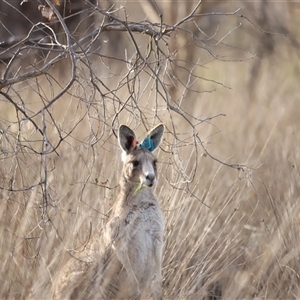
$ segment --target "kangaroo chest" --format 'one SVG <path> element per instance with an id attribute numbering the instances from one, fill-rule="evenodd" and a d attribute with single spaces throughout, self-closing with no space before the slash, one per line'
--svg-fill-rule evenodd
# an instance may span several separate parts
<path id="1" fill-rule="evenodd" d="M 164 222 L 162 213 L 158 205 L 154 203 L 148 202 L 140 203 L 129 206 L 124 212 L 124 210 L 119 214 L 115 214 L 108 223 L 106 227 L 106 236 L 109 242 L 113 242 L 113 244 L 118 241 L 120 242 L 125 239 L 131 241 L 135 240 L 139 236 L 144 241 L 149 237 L 157 236 L 158 237 L 163 235 Z"/>

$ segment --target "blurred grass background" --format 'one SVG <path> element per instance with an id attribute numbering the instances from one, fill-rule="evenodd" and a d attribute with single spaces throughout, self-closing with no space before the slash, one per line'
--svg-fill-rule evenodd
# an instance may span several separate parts
<path id="1" fill-rule="evenodd" d="M 78 66 L 78 76 L 84 79 L 73 86 L 50 107 L 51 119 L 47 114 L 47 136 L 53 145 L 59 143 L 56 151 L 44 156 L 37 153 L 43 150 L 43 142 L 31 123 L 21 116 L 5 98 L 0 95 L 0 184 L 1 188 L 0 201 L 0 270 L 1 276 L 0 299 L 50 299 L 58 272 L 78 247 L 86 242 L 106 222 L 118 188 L 118 181 L 121 170 L 120 153 L 111 125 L 117 115 L 117 122 L 129 125 L 136 129 L 139 139 L 154 124 L 163 121 L 168 129 L 161 148 L 157 154 L 159 161 L 159 181 L 156 190 L 164 212 L 166 225 L 163 270 L 164 299 L 296 299 L 300 298 L 299 227 L 299 181 L 300 110 L 299 97 L 299 4 L 295 2 L 243 2 L 225 2 L 203 1 L 198 11 L 202 15 L 195 21 L 203 33 L 196 32 L 209 46 L 210 52 L 189 37 L 188 31 L 196 28 L 191 20 L 171 36 L 166 47 L 182 67 L 172 70 L 183 83 L 165 75 L 172 103 L 178 104 L 186 113 L 203 120 L 222 114 L 199 124 L 193 128 L 179 115 L 168 111 L 157 95 L 155 82 L 147 72 L 140 72 L 133 96 L 139 100 L 127 100 L 125 110 L 119 110 L 130 94 L 126 86 L 122 88 L 118 85 L 127 71 L 127 64 L 94 53 L 92 69 L 102 81 L 97 83 L 102 93 L 116 89 L 115 94 L 107 92 L 110 101 L 92 88 L 87 67 L 83 63 Z M 68 60 L 60 67 L 53 67 L 49 76 L 28 80 L 10 87 L 13 98 L 32 115 L 37 112 L 61 90 L 68 80 L 70 64 Z M 127 34 L 108 32 L 99 53 L 129 59 L 135 53 Z M 167 24 L 175 24 L 193 9 L 195 2 L 158 2 Z M 129 19 L 159 21 L 155 11 L 147 2 L 120 2 L 115 5 L 125 5 Z M 211 156 L 229 164 L 243 164 L 248 167 L 237 170 L 210 158 L 192 138 L 196 131 Z M 147 37 L 138 34 L 136 38 L 142 53 L 147 49 Z M 237 10 L 261 28 L 276 34 L 265 33 L 244 18 L 230 13 Z M 191 68 L 201 79 L 189 78 Z M 34 118 L 39 125 L 43 122 L 40 115 Z M 229 15 L 208 14 L 212 12 L 225 12 Z M 120 102 L 112 101 L 119 96 Z"/>

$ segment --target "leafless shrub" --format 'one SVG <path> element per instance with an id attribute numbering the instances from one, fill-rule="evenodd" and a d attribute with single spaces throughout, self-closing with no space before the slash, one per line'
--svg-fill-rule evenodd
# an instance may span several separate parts
<path id="1" fill-rule="evenodd" d="M 73 135 L 82 122 L 88 122 L 90 129 L 89 135 L 77 140 L 86 147 L 91 147 L 103 139 L 104 132 L 115 128 L 120 117 L 125 114 L 136 123 L 142 122 L 146 127 L 157 120 L 165 121 L 177 144 L 175 148 L 170 144 L 171 149 L 180 161 L 179 148 L 185 145 L 192 144 L 208 154 L 197 132 L 197 128 L 203 123 L 222 115 L 202 119 L 185 111 L 183 101 L 187 94 L 203 92 L 194 88 L 199 80 L 206 80 L 197 75 L 196 69 L 201 67 L 201 63 L 181 61 L 175 52 L 170 52 L 170 38 L 172 34 L 183 32 L 189 35 L 195 47 L 206 51 L 215 58 L 219 58 L 199 35 L 202 31 L 195 24 L 193 33 L 183 27 L 186 23 L 193 22 L 202 16 L 199 12 L 201 5 L 201 0 L 186 17 L 173 25 L 143 21 L 136 22 L 127 20 L 125 7 L 112 7 L 108 10 L 104 10 L 90 2 L 86 2 L 87 20 L 83 20 L 89 25 L 85 33 L 78 38 L 76 29 L 71 32 L 58 9 L 60 4 L 46 0 L 43 9 L 51 13 L 51 23 L 55 22 L 63 29 L 58 35 L 52 25 L 43 21 L 32 25 L 27 35 L 3 49 L 1 56 L 10 58 L 3 63 L 3 72 L 0 86 L 3 99 L 9 109 L 15 109 L 16 120 L 3 125 L 3 141 L 12 146 L 11 150 L 6 146 L 5 151 L 11 154 L 16 146 L 26 150 L 27 155 L 41 157 L 43 176 L 32 183 L 20 184 L 20 189 L 29 189 L 37 185 L 43 189 L 45 210 L 48 204 L 47 177 L 50 171 L 47 166 L 47 157 L 57 154 L 60 145 Z M 110 55 L 107 51 L 103 51 L 105 40 L 101 37 L 108 32 L 125 32 L 129 41 L 124 51 L 118 51 L 123 57 Z M 67 101 L 63 97 L 72 98 L 72 107 L 76 107 L 74 116 L 66 110 L 71 123 L 63 128 L 56 116 L 55 106 Z M 176 133 L 175 120 L 183 119 L 190 133 L 182 139 Z M 192 181 L 193 173 L 186 172 L 179 164 L 177 169 L 188 181 Z M 28 99 L 28 91 L 39 101 L 34 104 Z M 238 17 L 238 11 L 221 14 Z M 31 37 L 37 32 L 44 34 L 42 38 Z M 49 138 L 49 132 L 56 130 L 56 137 Z M 55 76 L 57 67 L 61 71 L 62 77 Z M 7 188 L 13 191 L 17 188 L 13 185 Z M 244 166 L 230 165 L 238 169 Z M 95 14 L 98 22 L 93 24 Z M 93 16 L 92 22 L 88 20 L 88 16 Z M 218 86 L 223 83 L 213 82 Z M 169 91 L 176 89 L 170 95 Z"/>

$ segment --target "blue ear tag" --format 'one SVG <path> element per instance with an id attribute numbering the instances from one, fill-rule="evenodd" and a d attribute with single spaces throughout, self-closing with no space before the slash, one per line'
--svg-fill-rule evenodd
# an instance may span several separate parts
<path id="1" fill-rule="evenodd" d="M 147 149 L 152 152 L 154 149 L 153 140 L 151 138 L 147 137 L 141 142 L 140 146 Z"/>

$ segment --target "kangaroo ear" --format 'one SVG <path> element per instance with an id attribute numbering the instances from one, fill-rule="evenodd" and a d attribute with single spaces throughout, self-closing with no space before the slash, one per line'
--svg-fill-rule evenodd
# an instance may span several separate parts
<path id="1" fill-rule="evenodd" d="M 140 146 L 148 149 L 148 150 L 152 152 L 153 151 L 160 145 L 164 131 L 164 126 L 163 124 L 159 124 L 150 131 L 147 136 L 142 142 L 140 145 L 142 145 Z"/>
<path id="2" fill-rule="evenodd" d="M 130 128 L 125 125 L 121 125 L 119 128 L 119 133 L 118 138 L 119 144 L 123 151 L 124 151 L 128 154 L 131 151 L 136 148 L 137 143 L 136 138 L 134 133 Z"/>

